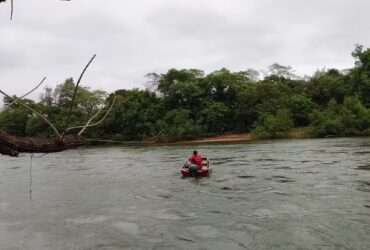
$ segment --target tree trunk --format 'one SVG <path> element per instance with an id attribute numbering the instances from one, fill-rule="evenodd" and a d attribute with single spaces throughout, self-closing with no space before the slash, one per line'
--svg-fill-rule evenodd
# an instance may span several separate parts
<path id="1" fill-rule="evenodd" d="M 75 148 L 84 145 L 84 141 L 82 137 L 75 135 L 66 135 L 63 139 L 51 138 L 24 137 L 13 136 L 5 132 L 0 130 L 0 154 L 8 155 L 10 156 L 17 157 L 19 153 L 23 152 L 28 153 L 48 153 L 59 152 L 65 150 Z"/>

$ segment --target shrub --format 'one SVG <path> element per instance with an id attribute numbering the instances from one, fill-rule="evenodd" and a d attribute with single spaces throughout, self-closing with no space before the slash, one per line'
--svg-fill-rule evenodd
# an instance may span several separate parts
<path id="1" fill-rule="evenodd" d="M 284 109 L 282 109 L 277 111 L 275 115 L 269 114 L 262 117 L 260 121 L 255 130 L 257 137 L 262 138 L 282 138 L 287 136 L 288 132 L 293 126 L 294 124 L 289 111 Z"/>

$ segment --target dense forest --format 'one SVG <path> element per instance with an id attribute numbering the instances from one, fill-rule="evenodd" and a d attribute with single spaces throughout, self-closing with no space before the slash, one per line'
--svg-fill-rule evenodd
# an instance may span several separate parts
<path id="1" fill-rule="evenodd" d="M 119 140 L 142 140 L 173 141 L 229 133 L 251 132 L 262 138 L 285 138 L 293 128 L 304 128 L 306 136 L 314 137 L 370 135 L 370 50 L 357 45 L 352 54 L 355 61 L 354 67 L 346 70 L 329 69 L 318 71 L 311 77 L 300 77 L 295 74 L 291 67 L 274 64 L 261 76 L 260 72 L 251 69 L 239 72 L 233 72 L 224 68 L 207 74 L 197 69 L 170 69 L 166 74 L 149 73 L 147 76 L 151 86 L 144 90 L 136 89 L 122 89 L 110 94 L 101 90 L 92 90 L 85 86 L 79 87 L 75 110 L 68 120 L 70 124 L 79 125 L 87 120 L 103 106 L 112 102 L 112 98 L 116 95 L 116 102 L 109 116 L 101 126 L 91 129 L 87 135 L 91 138 L 103 138 Z M 67 117 L 75 85 L 74 80 L 71 78 L 53 88 L 46 87 L 38 101 L 26 99 L 22 101 L 44 114 L 50 120 L 62 128 L 66 127 Z M 11 102 L 8 98 L 4 98 L 4 107 L 0 114 L 0 128 L 14 135 L 25 136 L 48 136 L 52 134 L 49 128 L 39 117 L 35 116 L 22 106 Z"/>

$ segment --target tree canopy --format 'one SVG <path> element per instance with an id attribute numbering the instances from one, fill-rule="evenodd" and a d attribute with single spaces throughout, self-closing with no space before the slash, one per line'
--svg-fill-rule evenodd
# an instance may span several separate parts
<path id="1" fill-rule="evenodd" d="M 116 102 L 110 115 L 101 126 L 90 130 L 88 135 L 127 140 L 140 140 L 148 138 L 155 138 L 161 140 L 178 140 L 210 135 L 216 135 L 231 132 L 255 132 L 257 136 L 265 138 L 276 138 L 285 137 L 291 128 L 310 127 L 311 136 L 331 136 L 370 135 L 370 50 L 357 45 L 352 54 L 354 58 L 354 67 L 348 70 L 329 69 L 316 72 L 313 76 L 304 78 L 296 75 L 292 67 L 276 64 L 270 66 L 263 78 L 257 70 L 249 69 L 238 72 L 233 72 L 225 68 L 208 73 L 198 69 L 171 69 L 162 74 L 152 72 L 147 75 L 149 79 L 147 89 L 122 89 L 109 94 L 101 90 L 93 90 L 83 86 L 79 87 L 74 109 L 70 121 L 66 121 L 66 115 L 71 104 L 75 82 L 71 77 L 54 88 L 46 87 L 38 101 L 24 100 L 61 127 L 65 127 L 67 122 L 75 125 L 87 119 L 116 96 Z M 17 135 L 35 135 L 48 136 L 51 132 L 43 122 L 19 105 L 15 104 L 0 113 L 0 128 Z M 5 106 L 11 101 L 4 99 Z"/>

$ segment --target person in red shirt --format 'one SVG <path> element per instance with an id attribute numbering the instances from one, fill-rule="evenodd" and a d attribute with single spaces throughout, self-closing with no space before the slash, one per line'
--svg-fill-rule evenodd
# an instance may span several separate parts
<path id="1" fill-rule="evenodd" d="M 203 158 L 200 154 L 199 155 L 197 151 L 193 151 L 193 153 L 191 157 L 189 159 L 190 162 L 198 167 L 198 169 L 201 169 L 203 165 Z"/>

